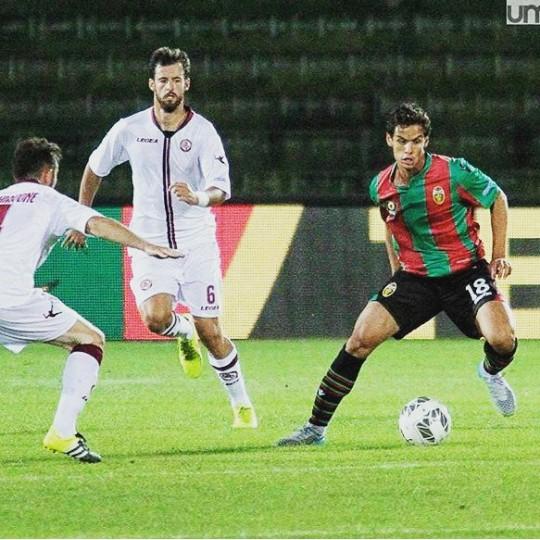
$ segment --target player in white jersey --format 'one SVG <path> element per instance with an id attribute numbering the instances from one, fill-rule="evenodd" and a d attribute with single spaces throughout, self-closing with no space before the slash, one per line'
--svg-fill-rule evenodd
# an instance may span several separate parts
<path id="1" fill-rule="evenodd" d="M 43 442 L 47 449 L 63 453 L 83 462 L 94 463 L 101 461 L 101 456 L 90 450 L 84 438 L 76 429 L 77 420 L 97 381 L 99 368 L 103 356 L 104 338 L 103 333 L 55 297 L 34 285 L 34 272 L 45 260 L 58 238 L 70 229 L 110 240 L 140 250 L 153 257 L 180 257 L 182 253 L 167 247 L 160 247 L 144 240 L 119 223 L 55 191 L 61 151 L 57 145 L 42 138 L 31 138 L 20 142 L 15 151 L 13 162 L 14 185 L 0 191 L 0 313 L 0 344 L 17 354 L 30 342 L 43 342 L 67 348 L 70 352 L 64 369 L 61 395 L 52 425 Z"/>
<path id="2" fill-rule="evenodd" d="M 133 191 L 133 216 L 130 228 L 147 240 L 168 244 L 172 248 L 181 248 L 187 256 L 180 261 L 155 261 L 141 253 L 131 253 L 133 274 L 131 285 L 142 320 L 148 329 L 157 334 L 178 338 L 180 360 L 188 377 L 198 377 L 201 372 L 201 356 L 196 334 L 190 319 L 174 312 L 177 302 L 189 307 L 198 334 L 208 351 L 209 362 L 221 380 L 229 396 L 234 416 L 233 427 L 257 428 L 257 419 L 242 376 L 236 347 L 222 332 L 219 318 L 221 311 L 221 282 L 220 257 L 215 234 L 216 223 L 210 207 L 219 205 L 231 196 L 229 167 L 220 137 L 211 123 L 184 104 L 184 96 L 190 86 L 190 59 L 182 50 L 163 47 L 153 51 L 149 65 L 149 87 L 153 94 L 153 106 L 117 122 L 91 155 L 81 181 L 79 202 L 91 206 L 102 179 L 117 165 L 129 161 L 132 171 Z M 74 233 L 68 236 L 65 245 L 69 247 L 82 247 L 85 239 Z"/>

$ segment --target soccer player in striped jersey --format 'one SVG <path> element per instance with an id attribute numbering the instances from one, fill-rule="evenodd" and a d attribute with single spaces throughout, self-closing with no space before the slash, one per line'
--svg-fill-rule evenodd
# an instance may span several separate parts
<path id="1" fill-rule="evenodd" d="M 187 255 L 182 261 L 156 261 L 143 254 L 130 252 L 133 274 L 130 284 L 142 319 L 147 328 L 156 334 L 178 338 L 179 359 L 188 377 L 197 378 L 201 372 L 201 355 L 196 333 L 207 348 L 209 361 L 227 393 L 233 410 L 233 428 L 257 428 L 257 418 L 245 386 L 236 346 L 223 333 L 219 319 L 221 311 L 221 282 L 220 255 L 215 235 L 216 223 L 210 207 L 222 204 L 231 194 L 229 166 L 220 137 L 212 124 L 185 104 L 185 95 L 190 87 L 190 59 L 184 51 L 163 47 L 152 52 L 149 64 L 149 87 L 153 95 L 153 106 L 118 121 L 91 154 L 81 182 L 79 202 L 91 206 L 102 179 L 116 166 L 129 160 L 132 171 L 133 189 L 133 215 L 130 228 L 146 239 L 181 248 Z M 84 246 L 84 238 L 75 232 L 67 236 L 65 246 Z M 188 318 L 175 312 L 177 302 L 189 307 L 196 329 Z"/>
<path id="2" fill-rule="evenodd" d="M 143 240 L 121 224 L 55 191 L 61 155 L 59 146 L 42 138 L 29 138 L 17 144 L 13 160 L 14 184 L 0 191 L 0 316 L 0 344 L 16 354 L 33 342 L 43 342 L 70 350 L 64 370 L 61 395 L 52 425 L 43 441 L 45 448 L 62 453 L 82 462 L 95 463 L 101 461 L 101 456 L 89 449 L 85 439 L 77 430 L 77 420 L 97 382 L 98 374 L 103 355 L 104 334 L 54 296 L 34 285 L 34 272 L 45 260 L 57 240 L 70 228 L 141 250 L 154 258 L 182 257 L 181 253 L 167 247 L 161 247 Z"/>
<path id="3" fill-rule="evenodd" d="M 495 279 L 506 278 L 512 272 L 506 251 L 508 209 L 506 196 L 498 185 L 488 176 L 461 158 L 452 158 L 427 152 L 431 127 L 429 115 L 415 103 L 402 103 L 388 115 L 386 127 L 386 142 L 393 152 L 394 162 L 373 178 L 370 185 L 370 197 L 379 208 L 386 227 L 386 247 L 393 275 L 370 301 L 361 313 L 349 338 L 320 384 L 309 421 L 291 435 L 278 441 L 279 446 L 323 444 L 327 427 L 341 401 L 353 388 L 362 365 L 373 350 L 390 337 L 400 339 L 441 312 L 445 312 L 463 334 L 474 339 L 484 338 L 484 358 L 478 366 L 478 374 L 485 383 L 495 407 L 502 415 L 509 416 L 515 412 L 516 400 L 514 393 L 500 372 L 513 361 L 517 346 L 510 308 L 497 289 Z M 474 210 L 478 207 L 490 208 L 493 244 L 490 262 L 485 259 L 484 246 L 478 235 L 478 225 L 474 220 Z"/>

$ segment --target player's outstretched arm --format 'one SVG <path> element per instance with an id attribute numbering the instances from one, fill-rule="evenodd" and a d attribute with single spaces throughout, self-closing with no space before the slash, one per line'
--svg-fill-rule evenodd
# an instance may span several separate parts
<path id="1" fill-rule="evenodd" d="M 79 202 L 86 206 L 92 206 L 96 194 L 101 184 L 101 178 L 94 173 L 87 164 L 82 177 L 79 193 Z M 78 231 L 71 229 L 66 233 L 61 245 L 65 248 L 78 250 L 86 248 L 86 239 L 85 235 Z"/>
<path id="2" fill-rule="evenodd" d="M 135 248 L 145 252 L 149 255 L 160 259 L 167 258 L 177 258 L 184 257 L 183 252 L 166 247 L 156 245 L 148 242 L 141 238 L 119 222 L 103 216 L 94 216 L 89 219 L 86 225 L 86 233 L 108 240 L 118 243 L 124 246 Z"/>

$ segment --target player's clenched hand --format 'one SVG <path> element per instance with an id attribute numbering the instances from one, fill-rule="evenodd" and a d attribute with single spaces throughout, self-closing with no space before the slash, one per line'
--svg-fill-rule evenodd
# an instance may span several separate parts
<path id="1" fill-rule="evenodd" d="M 512 270 L 511 263 L 507 259 L 503 258 L 494 258 L 490 263 L 490 270 L 491 276 L 494 280 L 496 278 L 503 279 L 507 277 L 511 274 Z"/>
<path id="2" fill-rule="evenodd" d="M 72 229 L 67 231 L 61 244 L 62 247 L 66 249 L 72 249 L 79 250 L 83 249 L 87 247 L 86 240 L 86 236 L 80 232 Z"/>
<path id="3" fill-rule="evenodd" d="M 169 188 L 172 193 L 181 201 L 185 202 L 190 205 L 197 205 L 199 201 L 198 202 L 198 197 L 192 190 L 188 184 L 184 182 L 175 182 Z"/>
<path id="4" fill-rule="evenodd" d="M 149 255 L 160 259 L 171 258 L 182 258 L 186 255 L 180 251 L 166 247 L 155 245 L 156 244 L 147 243 L 144 247 L 144 252 Z"/>

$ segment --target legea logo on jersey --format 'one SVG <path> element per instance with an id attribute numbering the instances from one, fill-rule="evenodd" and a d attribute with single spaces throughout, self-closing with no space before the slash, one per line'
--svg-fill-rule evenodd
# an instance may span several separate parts
<path id="1" fill-rule="evenodd" d="M 180 149 L 185 152 L 187 152 L 191 150 L 192 146 L 192 142 L 188 139 L 182 139 L 180 142 Z"/>
<path id="2" fill-rule="evenodd" d="M 434 201 L 437 205 L 441 205 L 444 203 L 445 199 L 445 194 L 444 190 L 441 186 L 437 186 L 433 188 L 432 196 Z"/>
<path id="3" fill-rule="evenodd" d="M 154 138 L 137 137 L 137 142 L 146 143 L 158 143 L 158 139 Z"/>
<path id="4" fill-rule="evenodd" d="M 540 25 L 540 0 L 506 0 L 506 23 L 509 25 Z"/>

